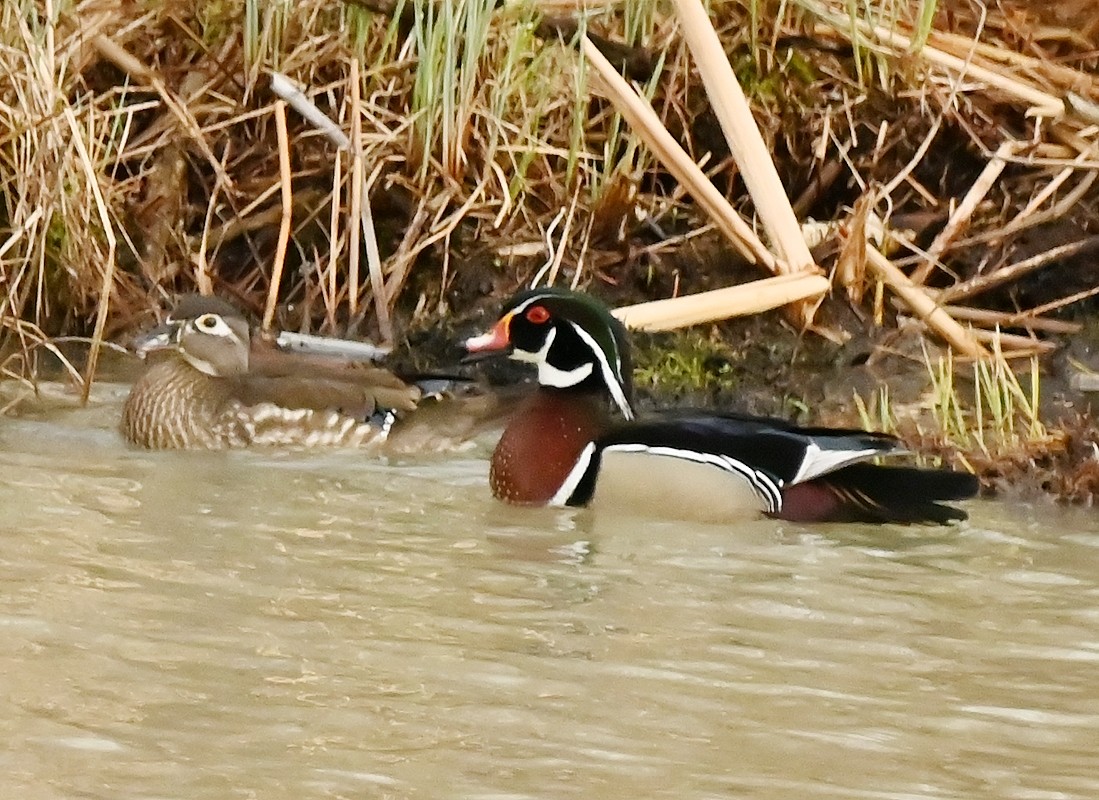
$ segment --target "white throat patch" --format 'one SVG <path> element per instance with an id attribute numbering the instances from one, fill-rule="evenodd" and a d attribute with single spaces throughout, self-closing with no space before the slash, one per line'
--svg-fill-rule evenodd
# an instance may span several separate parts
<path id="1" fill-rule="evenodd" d="M 207 360 L 201 359 L 186 351 L 180 351 L 180 355 L 193 367 L 200 372 L 212 377 L 221 377 L 215 367 Z"/>
<path id="2" fill-rule="evenodd" d="M 549 364 L 547 358 L 557 333 L 556 327 L 550 331 L 542 348 L 536 354 L 515 349 L 510 358 L 538 365 L 539 384 L 559 388 L 569 388 L 577 385 L 593 374 L 595 365 L 589 361 L 572 370 L 562 370 Z M 622 364 L 616 353 L 614 363 L 609 360 L 609 356 L 589 333 L 577 323 L 567 320 L 570 326 L 588 347 L 599 367 L 604 382 L 616 406 L 626 420 L 633 420 L 635 416 L 625 391 L 621 374 Z M 518 314 L 543 298 L 536 295 L 515 308 L 511 313 Z"/>
<path id="3" fill-rule="evenodd" d="M 572 370 L 561 370 L 548 362 L 548 354 L 553 344 L 557 334 L 557 329 L 551 329 L 542 348 L 536 353 L 532 353 L 516 350 L 513 355 L 516 360 L 527 361 L 538 365 L 538 379 L 540 384 L 556 388 L 570 388 L 579 384 L 591 375 L 593 371 L 593 366 L 589 361 Z"/>

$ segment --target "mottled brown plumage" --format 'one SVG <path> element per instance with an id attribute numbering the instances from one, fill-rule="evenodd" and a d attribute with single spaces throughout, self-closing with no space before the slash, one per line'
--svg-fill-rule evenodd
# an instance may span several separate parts
<path id="1" fill-rule="evenodd" d="M 216 298 L 188 296 L 181 301 L 164 325 L 141 337 L 135 346 L 140 355 L 155 353 L 155 361 L 133 386 L 123 408 L 121 428 L 129 442 L 156 449 L 216 449 L 266 445 L 318 447 L 379 445 L 386 441 L 395 413 L 415 410 L 421 395 L 420 389 L 375 366 L 282 352 L 265 342 L 253 342 L 246 319 L 234 307 Z"/>

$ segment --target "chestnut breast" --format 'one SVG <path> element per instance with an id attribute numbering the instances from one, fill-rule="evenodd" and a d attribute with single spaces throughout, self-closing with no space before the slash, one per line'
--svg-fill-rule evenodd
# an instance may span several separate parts
<path id="1" fill-rule="evenodd" d="M 526 505 L 544 505 L 554 496 L 575 464 L 583 448 L 608 427 L 606 403 L 598 396 L 540 389 L 521 403 L 494 450 L 490 472 L 490 485 L 495 497 L 507 502 Z"/>

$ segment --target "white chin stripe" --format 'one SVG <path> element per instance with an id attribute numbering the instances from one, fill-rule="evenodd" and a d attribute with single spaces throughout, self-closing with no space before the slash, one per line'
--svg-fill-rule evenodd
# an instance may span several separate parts
<path id="1" fill-rule="evenodd" d="M 558 369 L 547 362 L 539 362 L 538 377 L 540 384 L 557 388 L 568 388 L 576 386 L 589 377 L 593 371 L 593 366 L 590 362 L 568 371 Z"/>
<path id="2" fill-rule="evenodd" d="M 556 329 L 551 328 L 541 349 L 536 352 L 531 352 L 515 348 L 511 354 L 512 359 L 541 366 L 545 362 L 550 348 L 556 336 Z"/>
<path id="3" fill-rule="evenodd" d="M 210 362 L 197 358 L 189 353 L 180 351 L 186 361 L 197 370 L 209 376 L 216 377 L 220 377 L 218 372 Z"/>
<path id="4" fill-rule="evenodd" d="M 536 353 L 518 350 L 514 351 L 512 358 L 518 360 L 538 364 L 538 380 L 541 385 L 557 388 L 570 388 L 579 384 L 589 377 L 593 371 L 593 366 L 590 362 L 583 364 L 572 370 L 562 370 L 550 364 L 548 360 L 548 355 L 556 338 L 557 332 L 556 328 L 551 328 L 541 349 Z"/>

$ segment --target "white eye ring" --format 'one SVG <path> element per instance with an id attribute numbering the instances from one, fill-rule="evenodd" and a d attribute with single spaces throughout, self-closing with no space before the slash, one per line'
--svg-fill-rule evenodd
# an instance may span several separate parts
<path id="1" fill-rule="evenodd" d="M 213 335 L 224 336 L 230 334 L 231 330 L 219 314 L 207 313 L 197 317 L 194 321 L 194 327 L 204 333 Z"/>

